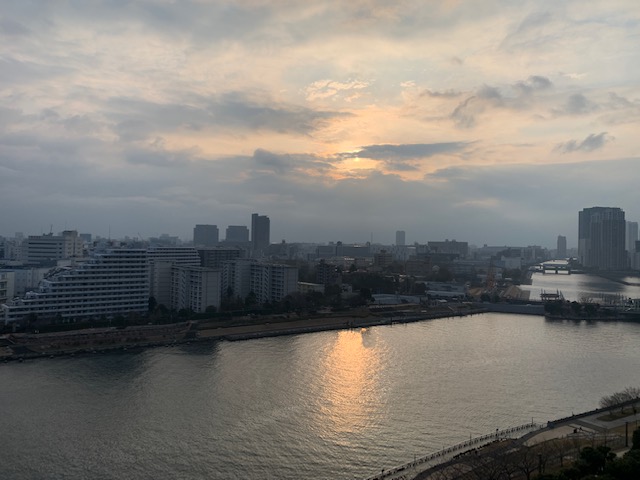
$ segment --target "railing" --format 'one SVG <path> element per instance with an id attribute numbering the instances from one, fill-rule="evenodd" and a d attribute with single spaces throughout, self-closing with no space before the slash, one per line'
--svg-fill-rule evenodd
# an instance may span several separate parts
<path id="1" fill-rule="evenodd" d="M 391 480 L 396 478 L 400 478 L 409 470 L 420 465 L 428 463 L 435 465 L 446 462 L 458 454 L 477 447 L 495 440 L 507 438 L 516 438 L 524 435 L 528 433 L 545 427 L 534 422 L 501 430 L 481 436 L 472 438 L 468 440 L 414 460 L 414 461 L 389 469 L 383 469 L 381 473 L 367 478 L 366 480 Z"/>

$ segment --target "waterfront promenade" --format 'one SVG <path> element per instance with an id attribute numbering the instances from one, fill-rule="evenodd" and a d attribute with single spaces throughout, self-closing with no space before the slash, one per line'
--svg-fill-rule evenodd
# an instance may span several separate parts
<path id="1" fill-rule="evenodd" d="M 638 414 L 631 408 L 640 401 L 636 399 L 613 407 L 598 409 L 543 423 L 534 422 L 486 434 L 443 449 L 402 465 L 382 470 L 379 474 L 367 478 L 366 480 L 437 480 L 454 479 L 483 463 L 477 459 L 484 457 L 496 462 L 500 455 L 513 455 L 517 450 L 542 452 L 536 454 L 541 465 L 533 465 L 532 469 L 538 471 L 547 466 L 562 465 L 564 460 L 570 461 L 576 458 L 580 448 L 587 446 L 608 445 L 617 455 L 622 455 L 628 450 L 632 433 L 638 426 Z M 627 406 L 627 414 L 619 415 L 620 410 Z"/>

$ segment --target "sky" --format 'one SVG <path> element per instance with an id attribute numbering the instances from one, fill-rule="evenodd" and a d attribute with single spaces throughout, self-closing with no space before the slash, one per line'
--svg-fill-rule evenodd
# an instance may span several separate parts
<path id="1" fill-rule="evenodd" d="M 111 237 L 177 235 L 189 241 L 195 224 L 217 224 L 223 237 L 227 225 L 249 225 L 252 212 L 271 217 L 271 242 L 395 242 L 395 230 L 405 230 L 408 243 L 452 239 L 478 245 L 539 245 L 555 248 L 557 235 L 566 235 L 569 247 L 577 245 L 578 210 L 594 206 L 621 207 L 630 221 L 640 221 L 640 4 L 635 0 L 578 1 L 478 0 L 368 1 L 210 0 L 9 0 L 0 12 L 0 235 L 49 233 L 70 229 Z"/>

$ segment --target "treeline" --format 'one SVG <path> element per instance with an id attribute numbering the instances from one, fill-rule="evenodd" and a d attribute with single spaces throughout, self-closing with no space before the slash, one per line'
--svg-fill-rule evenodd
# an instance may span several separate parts
<path id="1" fill-rule="evenodd" d="M 534 477 L 538 480 L 634 480 L 640 479 L 640 428 L 633 432 L 633 442 L 630 450 L 621 457 L 617 457 L 608 446 L 586 447 L 581 450 L 578 458 L 571 466 L 562 469 L 556 474 L 544 474 Z"/>

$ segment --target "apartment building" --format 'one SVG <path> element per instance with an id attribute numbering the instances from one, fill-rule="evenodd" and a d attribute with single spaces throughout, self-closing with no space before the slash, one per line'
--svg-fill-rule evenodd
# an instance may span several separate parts
<path id="1" fill-rule="evenodd" d="M 5 324 L 19 321 L 32 314 L 43 319 L 61 318 L 67 320 L 90 318 L 130 313 L 145 313 L 148 309 L 149 291 L 149 268 L 145 250 L 123 248 L 97 252 L 87 261 L 79 265 L 53 268 L 40 283 L 38 290 L 29 292 L 24 296 L 10 301 L 2 306 Z"/>

